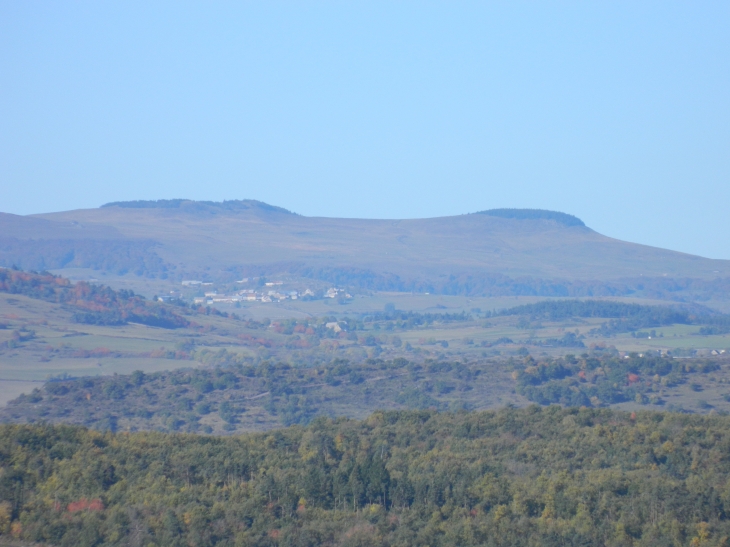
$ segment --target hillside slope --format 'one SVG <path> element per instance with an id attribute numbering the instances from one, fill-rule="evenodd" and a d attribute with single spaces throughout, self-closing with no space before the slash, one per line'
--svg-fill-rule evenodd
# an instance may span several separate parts
<path id="1" fill-rule="evenodd" d="M 255 201 L 213 203 L 170 200 L 163 202 L 130 202 L 97 208 L 25 217 L 4 214 L 0 219 L 3 230 L 0 240 L 0 266 L 14 263 L 27 268 L 92 267 L 124 273 L 128 271 L 160 277 L 262 275 L 292 274 L 379 289 L 489 294 L 489 287 L 525 278 L 583 284 L 619 284 L 613 293 L 626 294 L 620 283 L 638 286 L 640 280 L 696 279 L 705 282 L 730 277 L 730 261 L 709 259 L 612 239 L 595 232 L 574 217 L 548 212 L 542 215 L 524 214 L 525 210 L 503 210 L 440 218 L 397 220 L 350 219 L 305 217 Z M 532 284 L 529 290 L 539 294 L 550 292 Z M 685 285 L 665 290 L 685 290 Z M 520 293 L 513 286 L 507 293 Z"/>

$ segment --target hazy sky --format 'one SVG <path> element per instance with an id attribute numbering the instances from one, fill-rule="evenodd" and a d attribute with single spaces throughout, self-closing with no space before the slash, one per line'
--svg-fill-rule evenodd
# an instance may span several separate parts
<path id="1" fill-rule="evenodd" d="M 305 215 L 398 218 L 452 215 L 499 207 L 547 208 L 576 214 L 592 228 L 613 237 L 719 258 L 730 258 L 730 2 L 394 2 L 37 2 L 0 1 L 0 211 L 24 214 L 97 206 L 108 201 L 183 197 L 208 200 L 255 198 Z"/>

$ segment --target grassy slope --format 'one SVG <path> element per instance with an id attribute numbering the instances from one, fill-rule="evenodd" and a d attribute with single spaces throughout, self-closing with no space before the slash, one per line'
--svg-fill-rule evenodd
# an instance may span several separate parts
<path id="1" fill-rule="evenodd" d="M 171 330 L 132 325 L 117 327 L 73 323 L 71 312 L 58 305 L 18 295 L 0 294 L 0 322 L 7 327 L 0 330 L 0 344 L 12 338 L 13 332 L 24 327 L 35 331 L 35 337 L 13 349 L 0 349 L 0 378 L 15 380 L 43 380 L 50 374 L 93 375 L 131 372 L 136 369 L 150 371 L 189 366 L 190 362 L 148 357 L 141 354 L 162 348 L 174 351 L 176 346 L 192 339 L 198 348 L 226 349 L 261 359 L 272 357 L 290 362 L 311 357 L 319 361 L 340 357 L 355 360 L 366 358 L 374 349 L 346 339 L 336 339 L 338 349 L 332 353 L 333 340 L 322 339 L 320 345 L 302 351 L 285 348 L 294 337 L 275 333 L 270 329 L 248 329 L 244 323 L 218 316 L 196 315 L 191 318 L 201 327 Z M 633 338 L 626 333 L 610 338 L 590 335 L 589 331 L 600 325 L 605 319 L 598 318 L 552 322 L 544 321 L 528 328 L 518 328 L 519 317 L 498 317 L 486 320 L 475 318 L 470 321 L 436 324 L 409 329 L 373 330 L 374 324 L 358 336 L 372 334 L 382 339 L 379 350 L 384 357 L 415 356 L 422 358 L 445 356 L 475 359 L 494 355 L 492 349 L 483 347 L 505 336 L 516 342 L 497 347 L 504 354 L 512 354 L 532 337 L 536 340 L 559 338 L 569 331 L 588 336 L 585 344 L 608 344 L 624 351 L 645 351 L 649 349 L 730 349 L 730 335 L 698 336 L 698 326 L 684 325 L 656 328 L 658 337 L 650 340 Z M 276 310 L 289 316 L 312 317 L 354 315 L 367 311 L 368 307 L 328 306 L 317 301 L 302 304 L 298 315 L 289 310 Z M 117 354 L 109 356 L 74 356 L 76 350 L 92 350 L 105 347 Z M 271 340 L 274 345 L 266 348 L 241 340 L 242 335 Z M 393 345 L 393 336 L 412 344 L 414 352 L 410 353 Z M 463 311 L 463 306 L 451 308 L 424 308 L 429 313 L 451 313 Z M 502 307 L 519 304 L 532 299 L 497 299 Z M 534 353 L 566 352 L 561 348 L 529 348 Z M 245 317 L 247 308 L 228 308 Z M 449 348 L 443 348 L 433 341 L 448 341 Z M 448 297 L 433 297 L 440 302 L 449 302 Z M 266 315 L 266 308 L 261 307 L 260 315 Z M 382 310 L 382 303 L 374 309 Z"/>
<path id="2" fill-rule="evenodd" d="M 285 262 L 303 262 L 317 267 L 334 266 L 351 266 L 415 277 L 447 275 L 457 272 L 490 272 L 513 276 L 529 275 L 544 278 L 591 279 L 601 280 L 645 276 L 712 278 L 730 275 L 730 261 L 711 260 L 666 250 L 614 240 L 582 227 L 566 227 L 552 221 L 502 219 L 478 214 L 428 219 L 402 220 L 376 220 L 313 218 L 275 212 L 253 211 L 238 214 L 182 211 L 165 209 L 129 209 L 113 207 L 48 214 L 35 217 L 65 223 L 78 222 L 89 234 L 101 228 L 113 227 L 126 237 L 138 239 L 154 238 L 163 245 L 156 250 L 168 262 L 193 270 L 240 264 L 267 264 Z"/>

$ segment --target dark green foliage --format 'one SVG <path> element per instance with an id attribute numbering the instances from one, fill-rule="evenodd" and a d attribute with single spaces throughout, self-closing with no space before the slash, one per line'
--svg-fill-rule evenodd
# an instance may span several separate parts
<path id="1" fill-rule="evenodd" d="M 209 426 L 219 434 L 267 429 L 294 424 L 306 425 L 319 416 L 361 417 L 378 409 L 454 409 L 484 408 L 495 391 L 515 396 L 509 398 L 517 405 L 525 399 L 544 405 L 603 407 L 629 401 L 658 405 L 674 385 L 695 384 L 702 390 L 708 385 L 708 374 L 715 373 L 729 362 L 726 357 L 679 359 L 653 354 L 618 357 L 618 353 L 604 352 L 559 358 L 529 355 L 527 348 L 522 348 L 523 361 L 496 359 L 471 362 L 439 360 L 426 360 L 420 363 L 400 358 L 391 360 L 371 359 L 356 364 L 340 359 L 317 367 L 301 368 L 274 361 L 265 361 L 256 367 L 238 362 L 226 351 L 195 353 L 195 359 L 207 361 L 210 368 L 187 369 L 145 374 L 141 372 L 103 377 L 57 378 L 29 395 L 22 395 L 0 410 L 0 423 L 31 423 L 41 421 L 79 424 L 94 428 L 110 428 L 110 417 L 116 417 L 115 426 L 122 430 L 149 430 L 198 432 Z M 723 404 L 716 411 L 725 412 Z"/>
<path id="2" fill-rule="evenodd" d="M 730 327 L 726 326 L 704 326 L 699 329 L 699 334 L 704 335 L 717 335 L 730 333 Z"/>
<path id="3" fill-rule="evenodd" d="M 278 407 L 274 404 L 273 408 L 275 413 L 279 414 L 282 424 L 287 426 L 297 424 L 303 425 L 309 423 L 316 414 L 318 409 L 308 397 L 294 394 L 285 394 L 282 399 L 282 403 L 280 403 Z"/>
<path id="4" fill-rule="evenodd" d="M 643 400 L 656 384 L 673 385 L 685 381 L 686 374 L 697 372 L 710 372 L 719 368 L 718 363 L 709 359 L 681 360 L 658 356 L 640 356 L 632 354 L 625 358 L 611 357 L 587 357 L 577 361 L 572 355 L 562 359 L 536 362 L 529 356 L 524 364 L 516 365 L 514 375 L 517 385 L 517 391 L 532 401 L 545 405 L 558 404 L 569 406 L 591 406 L 608 405 L 636 399 L 637 395 Z"/>
<path id="5" fill-rule="evenodd" d="M 237 415 L 237 411 L 235 407 L 228 401 L 223 401 L 219 406 L 219 414 L 223 420 L 228 423 L 234 423 Z"/>
<path id="6" fill-rule="evenodd" d="M 553 321 L 560 321 L 575 317 L 588 318 L 605 318 L 638 320 L 642 322 L 653 322 L 662 324 L 687 323 L 690 318 L 689 312 L 666 306 L 651 306 L 599 300 L 562 300 L 558 301 L 546 301 L 518 306 L 499 312 L 494 315 L 512 315 L 527 316 L 534 320 L 539 319 Z M 711 313 L 707 309 L 706 314 Z"/>
<path id="7" fill-rule="evenodd" d="M 146 376 L 145 378 L 145 373 L 143 371 L 137 370 L 132 373 L 130 379 L 133 385 L 137 386 L 141 386 L 145 382 Z"/>
<path id="8" fill-rule="evenodd" d="M 194 408 L 195 412 L 196 412 L 201 415 L 205 415 L 211 412 L 211 406 L 209 403 L 205 402 L 201 402 L 197 404 L 196 404 Z"/>
<path id="9" fill-rule="evenodd" d="M 473 389 L 465 384 L 480 376 L 481 370 L 473 370 L 479 365 L 428 360 L 423 366 L 399 358 L 391 361 L 371 360 L 356 365 L 340 359 L 320 368 L 296 369 L 287 364 L 267 361 L 256 367 L 233 364 L 206 369 L 184 370 L 147 374 L 137 371 L 128 376 L 118 375 L 108 377 L 57 379 L 31 395 L 22 395 L 0 412 L 2 422 L 31 422 L 42 420 L 108 428 L 108 415 L 116 416 L 124 428 L 138 429 L 199 431 L 199 419 L 213 412 L 227 424 L 235 424 L 239 431 L 258 426 L 247 412 L 257 404 L 271 419 L 267 426 L 306 424 L 319 415 L 330 415 L 335 411 L 355 416 L 380 408 L 425 408 L 444 409 L 458 402 L 465 408 L 472 403 L 452 400 L 460 397 L 455 388 Z M 170 422 L 170 417 L 183 415 L 184 422 Z M 379 385 L 377 395 L 372 390 L 373 380 Z M 40 406 L 35 404 L 45 396 L 47 404 Z M 492 383 L 488 377 L 481 376 L 483 383 Z M 226 354 L 219 355 L 226 364 L 229 360 Z M 323 393 L 323 385 L 332 390 Z M 410 377 L 404 384 L 405 374 Z"/>
<path id="10" fill-rule="evenodd" d="M 706 319 L 702 322 L 706 325 L 699 329 L 699 334 L 706 335 L 725 334 L 730 333 L 730 316 L 726 315 L 718 315 Z"/>
<path id="11" fill-rule="evenodd" d="M 444 408 L 443 404 L 426 393 L 416 388 L 407 388 L 397 396 L 396 401 L 401 404 L 410 409 L 431 409 L 440 410 Z"/>
<path id="12" fill-rule="evenodd" d="M 730 533 L 730 418 L 658 413 L 629 414 L 605 410 L 531 407 L 479 413 L 379 412 L 364 421 L 318 419 L 306 428 L 294 427 L 265 434 L 218 438 L 154 433 L 114 435 L 65 426 L 0 426 L 0 497 L 13 529 L 24 540 L 64 545 L 320 546 L 478 546 L 723 545 Z"/>
<path id="13" fill-rule="evenodd" d="M 122 314 L 118 311 L 93 312 L 89 312 L 85 311 L 81 312 L 75 312 L 73 315 L 73 321 L 77 323 L 83 324 L 98 325 L 117 326 L 126 324 L 126 321 L 122 318 Z"/>
<path id="14" fill-rule="evenodd" d="M 119 275 L 130 273 L 146 277 L 166 279 L 175 267 L 164 262 L 155 252 L 156 242 L 149 240 L 126 241 L 122 240 L 73 239 L 27 239 L 7 238 L 0 235 L 0 266 L 8 266 L 15 264 L 27 270 L 47 270 L 65 268 L 90 268 L 112 272 Z"/>
<path id="15" fill-rule="evenodd" d="M 536 345 L 553 347 L 576 348 L 584 348 L 585 346 L 583 341 L 583 337 L 570 332 L 559 338 L 546 339 L 534 344 Z"/>
<path id="16" fill-rule="evenodd" d="M 396 310 L 394 307 L 381 312 L 368 313 L 363 316 L 362 323 L 375 323 L 385 321 L 393 322 L 396 327 L 405 329 L 409 329 L 420 326 L 425 326 L 430 325 L 436 322 L 441 323 L 447 323 L 467 321 L 471 321 L 473 317 L 465 312 L 457 313 L 423 313 L 408 311 Z"/>
<path id="17" fill-rule="evenodd" d="M 721 314 L 694 304 L 691 310 L 674 306 L 650 306 L 598 300 L 562 300 L 560 301 L 547 301 L 519 306 L 495 313 L 494 316 L 521 316 L 520 321 L 529 327 L 529 321 L 563 321 L 574 317 L 585 318 L 609 318 L 610 320 L 591 332 L 597 335 L 606 336 L 628 332 L 634 332 L 639 329 L 677 324 L 695 324 L 708 325 L 700 328 L 700 334 L 722 334 L 730 331 L 730 316 Z"/>
<path id="18" fill-rule="evenodd" d="M 591 406 L 591 402 L 585 390 L 576 389 L 572 386 L 562 382 L 550 382 L 550 383 L 537 387 L 529 385 L 521 388 L 521 392 L 532 401 L 542 405 L 559 404 L 571 407 L 587 407 Z M 611 396 L 611 402 L 621 402 L 623 399 L 622 393 L 617 396 Z M 601 392 L 604 397 L 607 395 Z"/>

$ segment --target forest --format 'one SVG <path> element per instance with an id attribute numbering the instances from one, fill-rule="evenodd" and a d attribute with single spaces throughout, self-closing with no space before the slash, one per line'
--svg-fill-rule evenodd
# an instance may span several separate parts
<path id="1" fill-rule="evenodd" d="M 0 233 L 0 266 L 10 267 L 15 266 L 29 270 L 47 270 L 63 268 L 91 268 L 119 275 L 130 273 L 140 276 L 166 279 L 175 270 L 175 266 L 164 262 L 154 250 L 156 243 L 150 240 L 58 239 L 23 239 L 4 237 Z"/>
<path id="2" fill-rule="evenodd" d="M 267 433 L 226 438 L 162 433 L 100 433 L 74 426 L 18 425 L 0 427 L 0 533 L 10 537 L 60 546 L 338 546 L 642 546 L 726 546 L 730 531 L 730 421 L 728 417 L 532 406 L 491 412 L 438 413 L 433 411 L 376 412 L 363 421 L 319 418 L 306 427 L 296 426 Z"/>
<path id="3" fill-rule="evenodd" d="M 617 319 L 635 320 L 644 325 L 657 326 L 676 323 L 688 324 L 700 317 L 722 315 L 699 305 L 685 306 L 680 307 L 677 303 L 672 306 L 653 306 L 602 300 L 560 300 L 558 301 L 545 301 L 513 307 L 494 314 L 495 316 L 502 315 L 509 315 L 528 316 L 533 320 L 539 319 L 553 321 L 559 321 L 574 317 L 588 318 L 593 317 Z M 692 311 L 687 310 L 692 307 Z"/>
<path id="4" fill-rule="evenodd" d="M 715 334 L 727 332 L 730 327 L 730 316 L 709 309 L 697 304 L 683 305 L 654 306 L 597 300 L 561 300 L 559 301 L 546 301 L 518 306 L 491 314 L 495 316 L 520 316 L 530 321 L 562 321 L 572 318 L 605 318 L 609 319 L 593 332 L 598 335 L 607 336 L 636 331 L 643 328 L 659 327 L 676 324 L 688 324 L 705 325 L 699 332 L 703 334 Z"/>
<path id="5" fill-rule="evenodd" d="M 641 404 L 651 403 L 662 405 L 664 401 L 660 394 L 663 388 L 672 387 L 687 381 L 688 373 L 709 373 L 719 370 L 723 361 L 703 359 L 680 360 L 657 356 L 631 354 L 622 359 L 614 357 L 592 357 L 584 354 L 580 359 L 570 354 L 561 359 L 539 362 L 529 356 L 520 364 L 515 366 L 513 374 L 517 384 L 517 391 L 531 401 L 546 405 L 559 403 L 568 406 L 599 406 L 631 401 Z"/>

